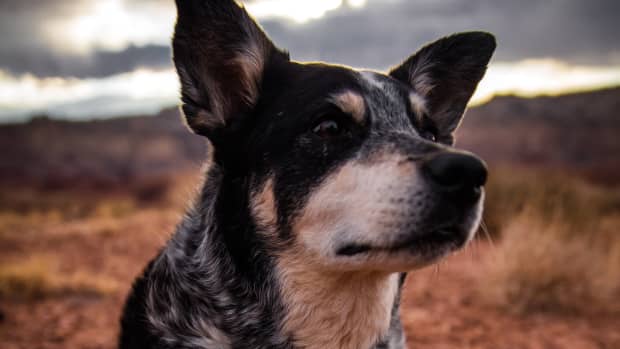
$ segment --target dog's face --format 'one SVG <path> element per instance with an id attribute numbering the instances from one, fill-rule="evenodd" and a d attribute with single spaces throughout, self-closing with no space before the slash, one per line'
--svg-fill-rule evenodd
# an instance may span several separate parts
<path id="1" fill-rule="evenodd" d="M 304 255 L 304 260 L 327 269 L 404 271 L 423 266 L 464 245 L 472 236 L 480 221 L 486 172 L 484 163 L 473 155 L 452 148 L 453 134 L 459 123 L 467 103 L 484 72 L 495 46 L 492 35 L 479 32 L 459 34 L 442 39 L 425 47 L 387 74 L 322 64 L 303 64 L 290 61 L 287 54 L 277 49 L 248 15 L 232 1 L 192 2 L 178 0 L 179 17 L 174 40 L 174 58 L 182 84 L 183 108 L 189 126 L 197 133 L 209 137 L 215 149 L 215 162 L 223 168 L 224 175 L 234 177 L 247 186 L 247 204 L 260 238 L 278 255 Z"/>

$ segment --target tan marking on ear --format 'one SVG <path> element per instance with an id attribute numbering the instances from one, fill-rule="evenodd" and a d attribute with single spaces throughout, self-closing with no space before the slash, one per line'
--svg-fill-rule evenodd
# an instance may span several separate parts
<path id="1" fill-rule="evenodd" d="M 412 65 L 409 70 L 409 76 L 410 82 L 412 86 L 417 92 L 423 96 L 428 96 L 431 90 L 435 87 L 433 79 L 430 74 L 430 70 L 434 67 L 434 63 L 430 58 L 428 53 L 424 53 L 418 60 L 416 64 Z"/>
<path id="2" fill-rule="evenodd" d="M 181 66 L 177 66 L 176 68 L 179 78 L 181 85 L 184 89 L 185 93 L 190 96 L 191 99 L 198 100 L 200 97 L 200 93 L 194 84 L 189 74 L 186 69 Z"/>
<path id="3" fill-rule="evenodd" d="M 243 98 L 245 103 L 249 106 L 253 106 L 256 102 L 258 98 L 259 86 L 263 76 L 265 61 L 266 50 L 263 44 L 259 43 L 252 43 L 249 47 L 245 48 L 242 53 L 236 58 L 235 62 L 241 69 L 241 81 L 243 85 L 244 92 Z"/>
<path id="4" fill-rule="evenodd" d="M 332 96 L 331 100 L 344 112 L 349 114 L 353 117 L 355 121 L 361 124 L 365 123 L 364 117 L 366 108 L 365 106 L 365 102 L 362 96 L 352 91 L 346 91 Z"/>
<path id="5" fill-rule="evenodd" d="M 226 122 L 223 116 L 223 100 L 219 97 L 218 90 L 213 84 L 212 81 L 205 76 L 203 80 L 209 91 L 211 107 L 211 112 L 207 112 L 206 110 L 198 110 L 196 114 L 190 117 L 185 115 L 184 119 L 189 127 L 195 131 L 206 129 L 211 129 L 225 126 Z M 202 98 L 200 92 L 195 85 L 186 69 L 179 66 L 176 68 L 184 93 L 193 100 L 199 100 Z"/>
<path id="6" fill-rule="evenodd" d="M 269 178 L 265 183 L 260 191 L 251 197 L 251 211 L 257 222 L 261 227 L 270 232 L 274 230 L 277 224 L 277 208 L 274 194 L 273 179 Z"/>
<path id="7" fill-rule="evenodd" d="M 238 67 L 238 77 L 241 87 L 238 91 L 222 91 L 221 84 L 213 80 L 209 75 L 202 76 L 202 81 L 207 91 L 211 110 L 209 112 L 201 110 L 192 118 L 187 118 L 189 126 L 195 129 L 212 129 L 225 127 L 228 123 L 227 119 L 234 108 L 239 106 L 230 104 L 233 102 L 230 97 L 224 97 L 231 94 L 239 96 L 243 104 L 248 107 L 254 106 L 258 98 L 260 82 L 262 78 L 265 61 L 265 45 L 260 43 L 252 43 L 247 47 L 243 48 L 237 56 L 229 63 L 233 66 Z M 186 92 L 193 100 L 199 100 L 201 97 L 200 93 L 193 84 L 185 69 L 181 68 L 177 68 L 181 81 L 187 92 Z"/>
<path id="8" fill-rule="evenodd" d="M 286 310 L 283 326 L 284 331 L 293 336 L 295 345 L 307 349 L 316 349 L 333 348 L 348 349 L 369 348 L 388 333 L 395 299 L 398 289 L 398 275 L 384 272 L 335 272 L 322 269 L 320 265 L 313 264 L 310 257 L 299 248 L 293 248 L 278 258 L 277 268 L 280 274 L 281 289 Z"/>
<path id="9" fill-rule="evenodd" d="M 411 92 L 409 95 L 409 99 L 411 106 L 412 110 L 416 113 L 416 117 L 420 118 L 428 112 L 426 104 L 426 100 L 419 94 L 415 92 Z"/>
<path id="10" fill-rule="evenodd" d="M 186 118 L 188 123 L 192 129 L 198 130 L 203 129 L 211 129 L 209 130 L 220 128 L 226 126 L 226 121 L 221 115 L 221 113 L 211 113 L 204 110 L 199 110 L 193 118 Z"/>

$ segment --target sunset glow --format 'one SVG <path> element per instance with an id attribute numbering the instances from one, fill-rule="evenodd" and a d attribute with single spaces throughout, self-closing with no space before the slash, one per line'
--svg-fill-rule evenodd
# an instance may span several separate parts
<path id="1" fill-rule="evenodd" d="M 56 117 L 83 118 L 146 113 L 178 103 L 178 81 L 170 60 L 168 48 L 173 31 L 176 12 L 173 1 L 100 0 L 72 5 L 70 14 L 50 16 L 43 26 L 42 35 L 49 46 L 43 48 L 40 56 L 27 50 L 23 59 L 18 58 L 4 66 L 0 63 L 0 122 L 26 119 L 33 114 L 45 113 Z M 355 64 L 355 59 L 361 57 L 377 58 L 363 68 L 389 67 L 402 58 L 400 46 L 414 42 L 411 51 L 424 42 L 412 29 L 408 37 L 390 37 L 392 29 L 409 28 L 410 23 L 424 23 L 409 19 L 416 13 L 393 11 L 412 4 L 405 0 L 376 1 L 362 0 L 256 0 L 242 2 L 249 12 L 275 34 L 274 41 L 300 59 L 332 61 L 333 56 L 337 62 Z M 501 56 L 508 34 L 499 37 L 498 59 L 494 59 L 472 100 L 472 104 L 480 104 L 499 94 L 512 94 L 527 97 L 543 94 L 552 95 L 620 85 L 620 61 L 612 59 L 605 61 L 605 57 L 614 57 L 613 53 L 589 64 L 576 64 L 568 57 L 535 51 L 515 54 L 514 58 Z M 459 23 L 461 14 L 439 13 L 444 8 L 431 1 L 424 1 L 424 8 L 437 10 L 433 14 L 448 16 L 448 23 Z M 383 9 L 395 19 L 394 23 L 379 17 L 368 27 L 359 21 L 381 15 Z M 437 37 L 451 33 L 438 28 L 426 28 L 440 32 Z M 518 50 L 524 44 L 519 40 L 511 49 Z M 359 40 L 349 42 L 347 38 L 358 35 Z M 140 51 L 150 45 L 158 49 Z M 352 18 L 346 27 L 343 21 Z M 132 53 L 123 55 L 131 47 Z M 383 33 L 374 33 L 383 27 Z"/>
<path id="2" fill-rule="evenodd" d="M 155 71 L 143 69 L 130 73 L 121 74 L 102 79 L 73 79 L 51 78 L 39 79 L 31 75 L 12 77 L 0 71 L 0 119 L 23 114 L 29 114 L 47 111 L 69 118 L 77 118 L 81 116 L 98 117 L 105 117 L 115 105 L 107 105 L 105 109 L 96 103 L 90 109 L 87 102 L 101 98 L 111 101 L 124 99 L 120 109 L 127 108 L 125 113 L 130 114 L 140 113 L 144 103 L 159 102 L 150 109 L 155 112 L 157 108 L 177 104 L 178 98 L 179 84 L 174 70 Z M 539 95 L 554 95 L 571 92 L 601 88 L 620 83 L 620 67 L 596 67 L 573 66 L 553 60 L 528 60 L 515 63 L 496 63 L 491 66 L 472 99 L 471 105 L 485 103 L 495 95 L 513 94 L 524 97 L 531 97 Z"/>
<path id="3" fill-rule="evenodd" d="M 620 66 L 599 67 L 572 65 L 553 59 L 546 59 L 536 60 L 532 59 L 514 63 L 497 62 L 491 65 L 479 86 L 472 100 L 472 104 L 479 104 L 487 101 L 495 95 L 513 94 L 524 97 L 534 97 L 542 94 L 547 95 L 555 95 L 620 85 Z"/>
<path id="4" fill-rule="evenodd" d="M 24 116 L 42 113 L 71 118 L 109 117 L 115 114 L 133 114 L 156 113 L 159 109 L 177 104 L 179 84 L 174 70 L 157 71 L 142 69 L 129 73 L 121 74 L 101 79 L 89 79 L 37 78 L 31 75 L 25 75 L 17 78 L 9 76 L 0 70 L 0 120 L 6 121 L 10 120 L 15 121 Z"/>
<path id="5" fill-rule="evenodd" d="M 144 45 L 150 43 L 166 44 L 171 36 L 176 12 L 171 4 L 153 4 L 140 7 L 138 11 L 130 12 L 123 0 L 102 0 L 96 2 L 84 14 L 66 21 L 62 21 L 52 26 L 50 34 L 50 39 L 61 38 L 58 43 L 78 53 L 84 53 L 93 48 L 112 50 L 119 50 L 130 44 L 137 45 Z M 337 9 L 346 4 L 353 8 L 363 8 L 366 4 L 366 0 L 263 0 L 244 4 L 249 12 L 258 19 L 280 18 L 298 23 L 303 23 L 323 17 L 327 12 Z"/>
<path id="6" fill-rule="evenodd" d="M 325 15 L 326 12 L 336 9 L 343 4 L 342 0 L 300 0 L 296 1 L 282 0 L 265 0 L 248 4 L 246 6 L 249 12 L 258 18 L 262 18 L 279 17 L 289 19 L 298 22 L 305 22 L 312 19 L 317 19 Z"/>
<path id="7" fill-rule="evenodd" d="M 79 16 L 57 24 L 53 28 L 53 35 L 59 39 L 61 45 L 65 45 L 67 49 L 72 49 L 80 53 L 86 53 L 89 49 L 96 48 L 110 50 L 119 50 L 131 44 L 136 45 L 143 45 L 151 43 L 167 44 L 172 34 L 176 12 L 174 8 L 144 7 L 139 11 L 129 12 L 122 0 L 102 0 L 94 3 L 89 11 Z"/>

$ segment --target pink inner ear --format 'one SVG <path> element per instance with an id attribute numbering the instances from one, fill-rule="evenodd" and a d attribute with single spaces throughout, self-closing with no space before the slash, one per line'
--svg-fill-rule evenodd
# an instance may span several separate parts
<path id="1" fill-rule="evenodd" d="M 440 39 L 425 46 L 399 66 L 390 72 L 391 76 L 411 86 L 415 92 L 423 98 L 428 117 L 432 119 L 442 134 L 449 135 L 456 129 L 462 117 L 468 102 L 486 70 L 487 65 L 495 49 L 495 39 L 491 34 L 484 32 L 468 32 L 456 34 Z"/>
<path id="2" fill-rule="evenodd" d="M 256 102 L 258 97 L 258 91 L 264 70 L 265 62 L 269 49 L 267 49 L 261 39 L 252 43 L 241 51 L 236 59 L 234 60 L 235 64 L 239 66 L 241 73 L 242 97 L 244 103 L 249 106 L 253 106 Z"/>
<path id="3" fill-rule="evenodd" d="M 427 114 L 428 112 L 426 99 L 420 94 L 417 92 L 411 92 L 409 95 L 409 99 L 411 106 L 412 110 L 416 113 L 416 117 L 422 117 L 422 116 Z"/>
<path id="4" fill-rule="evenodd" d="M 195 1 L 177 0 L 178 16 L 173 42 L 174 60 L 180 78 L 185 112 L 188 123 L 196 132 L 206 135 L 215 129 L 223 128 L 231 124 L 230 118 L 243 114 L 254 106 L 258 98 L 259 88 L 268 58 L 280 53 L 257 23 L 249 16 L 247 12 L 234 1 Z"/>
<path id="5" fill-rule="evenodd" d="M 434 67 L 434 63 L 429 59 L 428 55 L 423 55 L 417 62 L 409 67 L 409 81 L 414 90 L 420 95 L 424 97 L 429 95 L 430 91 L 435 87 L 435 82 L 432 77 L 431 72 Z"/>

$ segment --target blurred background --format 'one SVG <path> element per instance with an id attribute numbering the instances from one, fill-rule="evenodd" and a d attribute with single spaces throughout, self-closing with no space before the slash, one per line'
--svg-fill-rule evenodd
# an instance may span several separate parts
<path id="1" fill-rule="evenodd" d="M 324 61 L 380 70 L 396 65 L 425 43 L 457 31 L 486 29 L 498 37 L 498 50 L 457 135 L 457 146 L 478 153 L 491 167 L 484 224 L 475 242 L 467 249 L 435 267 L 412 273 L 405 290 L 402 316 L 412 348 L 620 348 L 620 62 L 620 2 L 611 0 L 257 0 L 244 3 L 280 47 L 288 49 L 295 60 Z M 207 150 L 206 141 L 184 129 L 177 108 L 179 85 L 171 63 L 169 43 L 176 17 L 173 0 L 0 0 L 0 257 L 0 341 L 2 348 L 114 348 L 121 307 L 132 281 L 166 241 L 200 181 L 201 165 Z"/>

